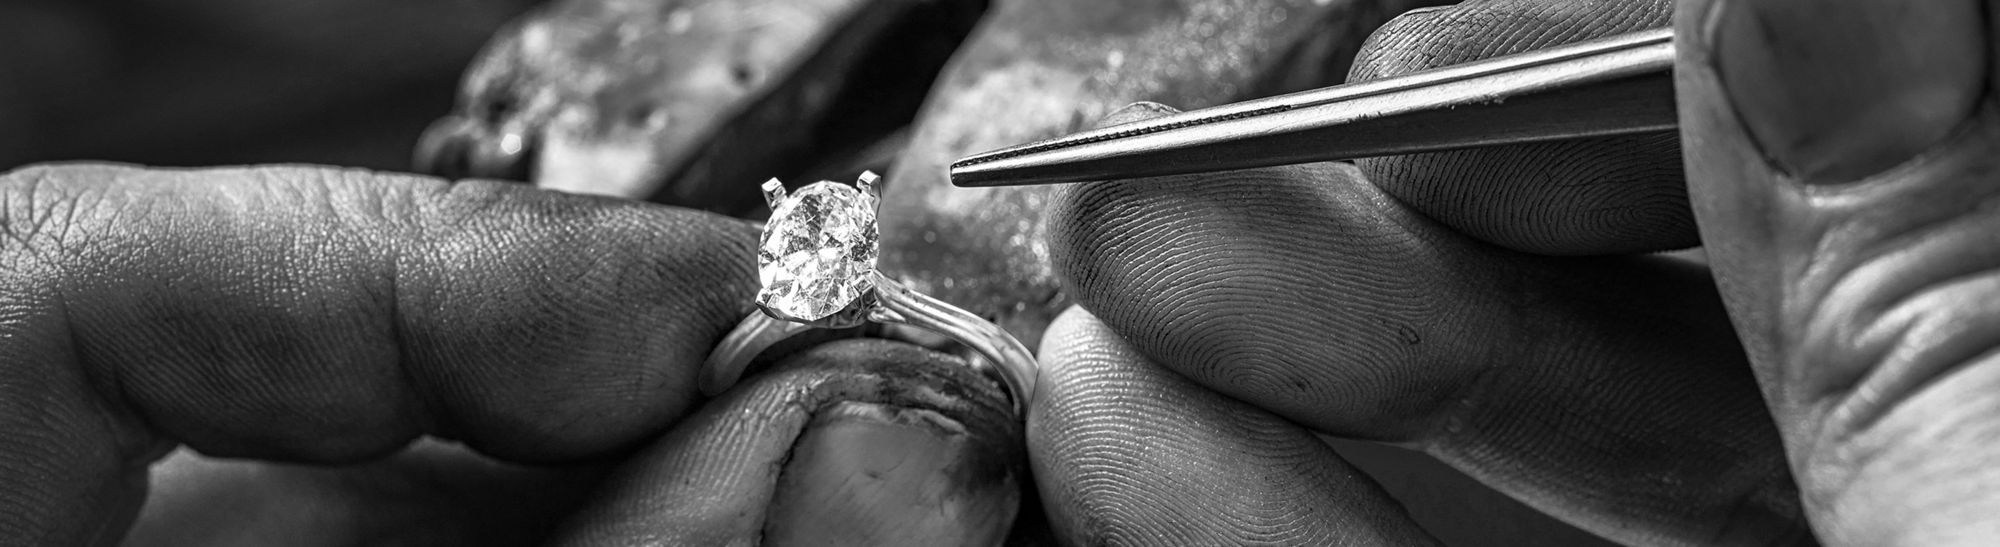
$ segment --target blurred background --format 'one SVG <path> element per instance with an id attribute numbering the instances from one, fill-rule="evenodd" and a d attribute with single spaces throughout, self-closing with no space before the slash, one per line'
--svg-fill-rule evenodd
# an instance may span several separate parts
<path id="1" fill-rule="evenodd" d="M 496 29 L 540 0 L 0 0 L 0 172 L 29 163 L 74 160 L 102 160 L 173 166 L 303 162 L 410 171 L 413 146 L 425 126 L 450 109 L 457 81 L 469 62 Z"/>

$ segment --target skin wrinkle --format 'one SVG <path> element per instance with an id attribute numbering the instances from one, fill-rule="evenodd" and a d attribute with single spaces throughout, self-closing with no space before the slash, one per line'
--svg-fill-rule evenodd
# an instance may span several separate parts
<path id="1" fill-rule="evenodd" d="M 1890 410 L 1883 420 L 1885 424 L 1838 439 L 1821 438 L 1800 473 L 1825 491 L 1849 493 L 1841 497 L 1807 497 L 1808 503 L 1819 503 L 1818 513 L 1844 516 L 1843 520 L 1829 523 L 1853 544 L 1940 544 L 1937 538 L 1901 541 L 1852 535 L 1856 529 L 1871 529 L 1913 537 L 1922 536 L 1927 530 L 1908 528 L 1903 521 L 1912 516 L 1973 512 L 1960 521 L 1970 523 L 1974 533 L 1961 538 L 1989 538 L 2000 529 L 1978 534 L 1978 527 L 1992 527 L 1976 504 L 1954 503 L 1989 491 L 1997 485 L 1982 470 L 1992 464 L 1990 455 L 1940 461 L 1923 452 L 1896 449 L 1907 446 L 1931 446 L 1964 450 L 1990 445 L 2000 434 L 1979 417 L 1992 415 L 1996 409 L 1992 399 L 1972 396 L 2000 385 L 2000 366 L 1967 367 L 1966 371 L 1979 377 L 1911 395 L 1909 403 Z M 1935 410 L 1942 406 L 1968 408 L 1966 412 L 1942 414 Z M 1877 505 L 1884 497 L 1904 502 L 1886 506 Z M 1967 492 L 1950 492 L 1956 485 L 1965 485 Z M 1955 444 L 1956 437 L 1974 436 Z"/>
<path id="2" fill-rule="evenodd" d="M 1793 463 L 1819 532 L 1831 543 L 1932 545 L 1992 532 L 1986 518 L 1995 508 L 1988 497 L 1913 486 L 1990 484 L 1991 421 L 1972 418 L 1990 414 L 1993 361 L 1951 359 L 1928 368 L 1889 366 L 1876 346 L 1921 352 L 1942 341 L 1896 324 L 1951 320 L 1951 313 L 1990 315 L 1985 297 L 1945 285 L 1985 265 L 1984 250 L 1956 254 L 1941 233 L 1988 223 L 1989 212 L 1973 208 L 1992 194 L 1993 103 L 1987 77 L 1977 82 L 1982 105 L 1972 121 L 1907 119 L 1905 123 L 1947 122 L 1977 128 L 1919 150 L 1917 158 L 1859 178 L 1831 173 L 1822 180 L 1800 180 L 1776 169 L 1747 129 L 1746 113 L 1764 116 L 1762 130 L 1810 133 L 1827 120 L 1789 119 L 1734 102 L 1715 66 L 1720 56 L 1745 54 L 1743 42 L 1722 50 L 1713 31 L 1737 28 L 1717 22 L 1742 14 L 1710 2 L 1694 4 L 1681 22 L 1690 39 L 1678 77 L 1685 130 L 1707 138 L 1691 142 L 1689 164 L 1703 231 L 1732 245 L 1710 250 L 1731 304 L 1795 455 Z M 1872 67 L 1913 53 L 1951 57 L 1969 42 L 1990 41 L 1990 27 L 1973 34 L 1955 26 L 1910 25 L 1908 16 L 1880 17 L 1869 8 L 1949 12 L 1984 3 L 1858 4 L 1855 10 L 1822 13 L 1769 10 L 1758 23 L 1803 42 L 1837 43 L 1809 49 L 1818 55 L 1787 59 L 1786 71 L 1824 72 L 1818 78 L 1867 77 L 1874 86 L 1926 84 L 1892 76 L 1922 67 Z M 1864 86 L 1821 98 L 1829 87 L 1752 70 L 1729 73 L 1733 87 L 1760 86 L 1767 98 L 1814 96 L 1815 109 L 1903 90 Z M 1850 133 L 1863 140 L 1841 146 L 1885 146 L 1834 160 L 1864 161 L 1913 143 L 1894 135 L 1926 132 L 1936 126 Z M 1856 377 L 1863 381 L 1921 382 L 1922 389 L 1867 402 L 1844 390 Z M 1834 55 L 1847 46 L 1894 42 L 1908 49 L 1877 57 Z M 1909 316 L 1841 315 L 1854 310 L 1907 308 Z M 1894 238 L 1913 235 L 1927 240 L 1883 256 Z M 1945 296 L 1954 304 L 1923 310 L 1919 301 Z M 1970 335 L 1966 348 L 1991 345 L 1988 332 Z M 1864 406 L 1883 417 L 1857 428 Z M 1836 108 L 1806 114 L 1843 116 Z M 1830 403 L 1851 409 L 1826 412 Z M 1849 341 L 1856 330 L 1868 339 Z M 1913 252 L 1928 243 L 1937 250 Z"/>
<path id="3" fill-rule="evenodd" d="M 435 402 L 432 413 L 459 416 L 474 445 L 503 456 L 540 461 L 568 460 L 615 448 L 671 421 L 683 401 L 633 398 L 628 385 L 691 391 L 690 387 L 627 379 L 658 373 L 658 369 L 613 367 L 645 354 L 689 364 L 705 346 L 655 335 L 727 329 L 748 297 L 752 226 L 642 206 L 540 194 L 495 185 L 485 191 L 501 196 L 447 231 L 428 230 L 429 220 L 391 218 L 446 210 L 423 201 L 450 194 L 439 181 L 304 168 L 145 171 L 119 166 L 75 165 L 26 169 L 5 176 L 0 191 L 9 211 L 40 208 L 48 215 L 9 215 L 8 228 L 39 225 L 37 238 L 61 235 L 52 222 L 67 223 L 70 256 L 6 276 L 8 287 L 62 279 L 62 305 L 43 300 L 8 315 L 10 347 L 44 366 L 75 367 L 88 394 L 72 398 L 100 408 L 63 410 L 70 419 L 104 420 L 73 431 L 123 429 L 106 435 L 75 434 L 51 441 L 57 447 L 116 458 L 32 458 L 60 468 L 32 474 L 53 497 L 8 519 L 4 527 L 60 543 L 100 532 L 90 523 L 107 517 L 122 531 L 122 517 L 106 512 L 92 518 L 60 512 L 122 511 L 132 493 L 72 488 L 108 478 L 70 481 L 69 476 L 115 477 L 160 455 L 169 437 L 212 452 L 317 462 L 353 461 L 396 448 L 432 423 L 410 407 Z M 548 253 L 555 257 L 610 253 L 634 257 L 624 268 L 605 263 L 585 280 L 643 298 L 573 303 L 548 299 L 526 317 L 508 318 L 506 305 L 541 298 L 462 299 L 480 293 L 584 294 L 529 280 L 582 263 L 523 259 L 540 247 L 586 236 L 597 243 Z M 568 324 L 582 334 L 609 320 L 612 327 L 592 336 L 616 336 L 635 328 L 652 331 L 613 351 L 567 352 L 551 346 L 589 341 L 573 334 L 529 340 L 508 333 Z M 75 325 L 59 342 L 76 348 L 75 354 L 36 350 L 18 335 L 21 324 Z M 499 260 L 454 261 L 447 251 L 427 261 L 381 250 L 404 238 Z M 458 369 L 437 360 L 446 346 L 475 348 L 442 354 L 499 366 Z M 557 355 L 578 374 L 519 362 Z M 528 398 L 495 397 L 507 389 L 496 382 L 527 383 Z M 576 406 L 592 395 L 617 408 L 609 414 Z M 615 417 L 581 428 L 560 425 L 590 415 Z M 49 310 L 86 310 L 52 324 Z M 397 332 L 402 323 L 430 325 L 424 332 Z M 727 275 L 736 282 L 681 285 Z M 408 189 L 427 186 L 420 199 L 405 201 Z M 515 414 L 466 409 L 502 405 Z M 22 428 L 27 442 L 45 424 Z M 419 383 L 442 387 L 418 394 Z M 531 234 L 562 233 L 552 241 Z"/>
<path id="4" fill-rule="evenodd" d="M 1865 315 L 1864 324 L 1889 325 L 1884 335 L 1867 338 L 1877 350 L 1864 353 L 1868 360 L 1854 362 L 1865 365 L 1868 372 L 1853 383 L 1838 386 L 1808 403 L 1830 407 L 1827 417 L 1843 423 L 1843 430 L 1865 430 L 1907 393 L 1917 392 L 1985 352 L 1993 351 L 1992 342 L 1985 339 L 1995 326 L 1991 311 L 1978 303 L 1992 301 L 1982 297 L 2000 293 L 1991 270 L 1972 274 L 1943 277 L 1898 297 L 1891 308 Z"/>
<path id="5" fill-rule="evenodd" d="M 1952 281 L 1983 273 L 1993 266 L 1992 253 L 1982 251 L 1981 225 L 1991 224 L 1997 198 L 1969 187 L 1945 187 L 1894 181 L 1899 168 L 1878 182 L 1854 187 L 1851 198 L 1822 204 L 1830 213 L 1853 215 L 1823 228 L 1821 241 L 1843 242 L 1832 247 L 1821 243 L 1811 255 L 1817 265 L 1795 283 L 1787 299 L 1813 306 L 1793 313 L 1791 330 L 1806 334 L 1801 347 L 1808 348 L 1798 359 L 1838 363 L 1832 375 L 1823 372 L 1816 382 L 1804 383 L 1795 404 L 1826 409 L 1850 428 L 1864 429 L 1883 410 L 1857 406 L 1847 397 L 1861 386 L 1896 382 L 1895 376 L 1885 379 L 1881 375 L 1905 373 L 1902 367 L 1883 368 L 1881 359 L 1910 352 L 1908 335 L 1919 310 L 1895 314 L 1915 301 L 1947 289 Z M 1950 153 L 1921 164 L 1934 169 L 1959 169 L 1991 173 L 1990 159 L 1983 157 L 1971 143 L 1991 141 L 1997 133 L 1989 122 L 1955 140 Z M 1858 346 L 1840 333 L 1859 332 L 1889 335 L 1860 337 Z M 2000 119 L 1991 109 L 1980 117 L 1988 121 Z M 1883 210 L 1913 211 L 1899 216 L 1884 215 Z M 1796 363 L 1791 368 L 1804 371 L 1810 368 Z"/>
<path id="6" fill-rule="evenodd" d="M 410 352 L 410 332 L 415 326 L 408 321 L 403 305 L 404 299 L 401 288 L 406 263 L 413 260 L 411 253 L 397 246 L 389 246 L 392 250 L 386 264 L 388 270 L 385 293 L 380 297 L 386 299 L 388 338 L 397 350 L 394 370 L 404 388 L 405 397 L 400 406 L 408 422 L 425 431 L 438 431 L 442 429 L 436 413 L 425 401 L 432 400 L 433 389 L 412 369 L 413 357 Z M 407 231 L 413 223 L 408 221 L 423 209 L 415 204 L 384 215 L 384 219 L 396 225 L 399 231 Z M 420 248 L 427 255 L 428 248 Z"/>
<path id="7" fill-rule="evenodd" d="M 89 396 L 97 385 L 78 371 L 61 367 L 63 359 L 27 360 L 33 370 L 19 378 L 0 377 L 0 393 L 26 391 L 0 397 L 0 401 L 28 404 L 14 408 L 40 418 L 29 427 L 8 427 L 16 444 L 0 441 L 0 466 L 10 478 L 29 477 L 54 478 L 54 483 L 66 486 L 85 483 L 90 477 L 69 473 L 76 464 L 96 461 L 101 469 L 121 467 L 115 463 L 103 461 L 106 454 L 62 441 L 80 438 L 96 438 L 128 450 L 145 441 L 145 435 L 119 426 L 112 408 L 98 405 L 95 412 L 77 412 L 73 405 L 90 403 Z M 83 500 L 66 499 L 49 484 L 19 484 L 14 480 L 0 480 L 12 484 L 10 491 L 25 493 L 26 500 L 0 515 L 31 515 L 43 512 L 76 519 L 88 535 L 101 536 L 106 528 L 121 527 L 136 504 L 128 503 L 112 508 L 99 519 L 88 519 L 91 501 L 116 496 L 116 480 L 101 480 L 96 489 L 84 493 Z M 61 313 L 52 313 L 45 311 L 16 314 L 0 326 L 0 338 L 31 350 L 38 345 L 24 344 L 22 326 L 52 329 L 64 324 Z M 61 536 L 33 528 L 31 521 L 0 518 L 0 531 L 13 538 L 34 538 L 53 542 Z M 60 357 L 70 352 L 68 329 L 58 333 L 42 333 L 38 346 L 49 349 L 50 357 Z M 21 416 L 12 412 L 0 412 L 0 421 L 13 422 Z M 6 360 L 17 362 L 13 369 L 20 370 L 21 354 L 12 354 Z M 97 430 L 75 422 L 93 422 L 101 428 Z"/>
<path id="8" fill-rule="evenodd" d="M 366 172 L 345 171 L 337 173 L 322 173 L 322 178 L 328 181 L 328 193 L 339 199 L 327 199 L 326 204 L 347 230 L 370 233 L 376 241 L 372 247 L 387 256 L 376 259 L 383 269 L 381 280 L 383 288 L 370 294 L 386 313 L 384 332 L 391 346 L 398 349 L 392 367 L 400 382 L 402 398 L 395 414 L 404 416 L 403 422 L 422 431 L 436 431 L 439 426 L 433 412 L 426 403 L 428 388 L 411 369 L 412 358 L 406 348 L 407 332 L 411 327 L 405 320 L 399 288 L 405 263 L 426 254 L 423 246 L 413 255 L 406 246 L 386 244 L 392 237 L 401 236 L 428 244 L 425 238 L 417 237 L 413 229 L 427 209 L 419 205 L 447 196 L 452 186 L 423 185 L 398 187 L 394 192 L 369 192 L 356 190 L 369 187 L 370 181 L 364 179 Z"/>
<path id="9" fill-rule="evenodd" d="M 0 287 L 8 296 L 10 312 L 0 319 L 0 340 L 18 339 L 10 326 L 43 322 L 65 326 L 71 324 L 68 301 L 62 283 L 49 281 L 66 279 L 63 263 L 47 263 L 47 256 L 35 252 L 32 256 L 39 267 L 30 271 L 17 265 Z M 125 404 L 125 388 L 115 370 L 110 374 L 94 374 L 86 367 L 83 374 L 85 387 L 106 403 L 100 422 L 108 432 L 127 428 L 118 426 L 120 419 L 132 424 L 135 416 Z M 40 208 L 30 205 L 29 210 L 36 227 L 24 235 L 14 228 L 15 209 L 9 205 L 23 201 L 16 192 L 0 191 L 0 210 L 9 212 L 0 219 L 0 229 L 9 234 L 19 234 L 16 240 L 26 249 L 39 247 L 35 240 L 46 238 L 47 230 L 43 228 L 48 214 L 34 214 Z M 0 185 L 24 185 L 30 203 L 37 201 L 32 196 L 53 177 L 48 172 L 30 172 L 25 175 L 0 172 Z M 144 433 L 131 433 L 119 441 L 121 451 L 131 451 L 147 444 L 164 445 L 172 444 Z M 72 360 L 78 347 L 73 330 L 65 327 L 61 334 Z M 53 236 L 59 241 L 70 237 L 67 222 L 59 235 Z M 55 257 L 65 257 L 62 243 L 56 243 Z M 67 217 L 72 222 L 79 218 L 74 207 L 70 207 Z M 62 359 L 45 359 L 41 366 L 53 366 Z M 155 448 L 149 452 L 158 453 L 165 449 Z M 14 182 L 25 177 L 27 182 Z"/>
<path id="10" fill-rule="evenodd" d="M 4 197 L 8 222 L 1 223 L 9 239 L 18 244 L 20 249 L 28 252 L 33 259 L 43 262 L 64 256 L 59 252 L 49 253 L 45 246 L 54 246 L 59 250 L 61 246 L 60 241 L 49 241 L 44 224 L 51 215 L 38 204 L 36 197 L 40 187 L 47 183 L 48 173 L 28 170 L 24 173 L 17 172 L 8 177 L 11 183 L 20 186 L 20 191 L 6 193 Z M 27 219 L 27 226 L 23 229 L 22 222 L 14 219 Z"/>

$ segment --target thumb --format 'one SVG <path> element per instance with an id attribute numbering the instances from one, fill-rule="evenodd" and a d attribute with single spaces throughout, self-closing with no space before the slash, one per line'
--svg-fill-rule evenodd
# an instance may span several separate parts
<path id="1" fill-rule="evenodd" d="M 1682 78 L 1682 100 L 1697 118 L 1719 123 L 1692 128 L 1697 131 L 1745 132 L 1771 169 L 1812 182 L 1835 183 L 1855 180 L 1903 162 L 1943 139 L 1971 113 L 1984 89 L 1987 48 L 1983 2 L 1976 0 L 1939 0 L 1916 2 L 1897 0 L 1698 0 L 1683 6 L 1681 64 L 1696 74 Z M 1739 117 L 1740 129 L 1722 124 L 1728 113 Z"/>
<path id="2" fill-rule="evenodd" d="M 1779 291 L 1768 290 L 1793 267 L 1771 253 L 1813 246 L 1800 238 L 1819 231 L 1801 184 L 1832 184 L 1859 180 L 1907 161 L 1946 138 L 1976 108 L 1986 77 L 1985 19 L 1981 0 L 1894 1 L 1692 0 L 1681 3 L 1677 15 L 1677 97 L 1690 202 L 1722 290 L 1744 344 L 1767 387 L 1776 378 L 1764 373 L 1774 362 Z"/>
<path id="3" fill-rule="evenodd" d="M 1676 78 L 1690 197 L 1713 270 L 1787 448 L 1806 512 L 1820 538 L 1833 545 L 1925 544 L 1992 536 L 2000 473 L 1989 471 L 2000 422 L 1993 419 L 1992 379 L 2000 370 L 1991 348 L 2000 346 L 2000 293 L 1991 235 L 2000 229 L 1994 174 L 2000 172 L 2000 112 L 1986 108 L 1991 56 L 1987 2 L 1977 0 L 1892 1 L 1698 0 L 1681 5 Z"/>
<path id="4" fill-rule="evenodd" d="M 1025 471 L 1020 422 L 1009 409 L 998 385 L 948 357 L 901 342 L 857 338 L 821 344 L 793 355 L 721 395 L 676 428 L 622 464 L 558 535 L 557 545 L 998 545 L 1006 538 L 1018 512 Z"/>

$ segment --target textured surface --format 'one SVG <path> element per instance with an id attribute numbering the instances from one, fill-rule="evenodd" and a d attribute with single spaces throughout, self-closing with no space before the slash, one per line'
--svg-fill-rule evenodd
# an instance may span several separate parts
<path id="1" fill-rule="evenodd" d="M 1727 2 L 1687 1 L 1676 30 L 1685 37 L 1677 76 L 1688 149 L 1689 187 L 1711 261 L 1782 432 L 1816 529 L 1835 545 L 1984 545 L 2000 535 L 2000 352 L 2000 254 L 1994 243 L 2000 222 L 2000 111 L 1996 107 L 1996 15 L 1990 2 L 1947 0 L 1912 3 Z"/>
<path id="2" fill-rule="evenodd" d="M 1771 423 L 1705 271 L 1655 258 L 1559 259 L 1507 251 L 1458 234 L 1384 195 L 1349 164 L 1330 163 L 1074 186 L 1058 202 L 1051 229 L 1057 266 L 1088 308 L 1147 357 L 1195 382 L 1322 433 L 1419 447 L 1488 484 L 1570 523 L 1619 542 L 1662 545 L 1800 540 L 1799 506 Z"/>
<path id="3" fill-rule="evenodd" d="M 1346 463 L 1316 437 L 1269 412 L 1219 394 L 1155 366 L 1086 313 L 1074 308 L 1052 327 L 1044 355 L 1047 386 L 1032 406 L 1029 436 L 1042 453 L 1035 459 L 1035 475 L 1058 528 L 1073 545 L 1435 545 L 1378 485 Z"/>
<path id="4" fill-rule="evenodd" d="M 423 155 L 447 158 L 432 164 L 449 176 L 524 176 L 543 187 L 572 192 L 646 199 L 737 214 L 758 210 L 756 184 L 773 177 L 789 178 L 830 152 L 845 151 L 887 135 L 907 123 L 940 65 L 985 7 L 985 0 L 561 0 L 501 33 L 468 71 L 456 114 L 440 122 Z"/>
<path id="5" fill-rule="evenodd" d="M 785 481 L 779 471 L 804 471 L 811 466 L 788 463 L 804 429 L 820 415 L 849 401 L 928 411 L 963 429 L 964 455 L 942 480 L 955 491 L 950 495 L 972 507 L 1012 507 L 1019 503 L 1023 459 L 1020 423 L 1011 419 L 1004 393 L 966 366 L 906 344 L 876 340 L 851 340 L 821 345 L 793 357 L 717 399 L 636 456 L 640 463 L 612 476 L 565 540 L 574 544 L 748 545 L 765 536 L 814 538 L 813 530 L 772 530 L 768 527 L 811 523 L 781 509 L 769 523 L 765 513 L 782 497 L 796 499 L 837 494 L 827 489 L 811 490 L 811 485 L 838 486 L 828 481 Z M 980 530 L 988 515 L 961 514 L 943 518 L 945 529 Z"/>
<path id="6" fill-rule="evenodd" d="M 525 462 L 573 461 L 619 451 L 652 437 L 696 405 L 695 369 L 715 341 L 748 312 L 754 287 L 754 227 L 722 217 L 488 183 L 450 185 L 435 179 L 322 168 L 284 168 L 157 171 L 105 165 L 25 169 L 0 177 L 0 216 L 8 248 L 0 267 L 0 336 L 13 347 L 0 360 L 0 462 L 0 536 L 37 544 L 73 544 L 97 533 L 116 534 L 143 493 L 143 467 L 175 441 L 211 455 L 344 464 L 384 456 L 424 433 L 458 440 L 490 456 Z"/>
<path id="7" fill-rule="evenodd" d="M 1697 237 L 1687 203 L 1677 135 L 1658 134 L 1510 146 L 1357 160 L 1368 180 L 1410 207 L 1467 235 L 1508 248 L 1543 254 L 1586 255 L 1659 251 L 1697 245 Z M 1395 76 L 1460 63 L 1667 25 L 1672 14 L 1670 0 L 1564 1 L 1524 0 L 1471 0 L 1457 5 L 1400 16 L 1379 30 L 1357 58 L 1349 80 L 1362 81 Z"/>

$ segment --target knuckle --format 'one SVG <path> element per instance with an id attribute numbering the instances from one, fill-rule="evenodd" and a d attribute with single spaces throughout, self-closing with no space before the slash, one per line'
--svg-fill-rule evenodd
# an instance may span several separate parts
<path id="1" fill-rule="evenodd" d="M 1879 240 L 1875 245 L 1856 245 L 1852 251 L 1828 254 L 1813 263 L 1795 287 L 1809 302 L 1787 315 L 1797 342 L 1782 369 L 1786 383 L 1801 390 L 1793 395 L 1822 421 L 1822 430 L 1831 442 L 1868 432 L 1896 410 L 1946 389 L 1960 379 L 1981 377 L 2000 365 L 2000 297 L 2000 249 L 1993 249 L 1987 236 L 2000 228 L 2000 215 L 1985 203 L 1972 210 L 1944 211 L 1889 230 L 1869 222 L 1853 223 L 1830 230 L 1820 243 L 1824 247 L 1863 237 Z"/>

